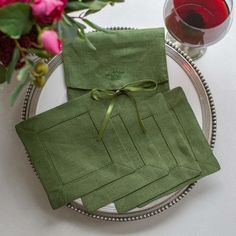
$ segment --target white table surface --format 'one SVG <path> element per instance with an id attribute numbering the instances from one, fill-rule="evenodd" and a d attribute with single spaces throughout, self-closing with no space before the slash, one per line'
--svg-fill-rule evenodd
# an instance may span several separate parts
<path id="1" fill-rule="evenodd" d="M 25 151 L 16 134 L 14 127 L 16 123 L 20 121 L 20 114 L 24 95 L 22 95 L 13 108 L 9 107 L 7 96 L 14 85 L 8 86 L 1 91 L 0 99 L 2 102 L 0 112 L 0 236 L 48 236 L 55 235 L 59 236 L 70 235 L 149 235 L 172 236 L 236 236 L 236 124 L 236 65 L 235 61 L 236 51 L 236 22 L 234 22 L 230 31 L 224 39 L 215 45 L 209 48 L 206 55 L 196 63 L 204 74 L 213 94 L 217 110 L 218 124 L 217 141 L 214 151 L 222 167 L 221 171 L 200 181 L 187 197 L 166 212 L 146 220 L 127 223 L 116 223 L 97 221 L 75 213 L 65 207 L 57 210 L 52 210 L 41 185 L 32 170 L 25 156 Z M 90 18 L 100 25 L 105 26 L 130 26 L 140 28 L 145 28 L 163 26 L 162 15 L 164 0 L 126 0 L 126 2 L 106 9 Z"/>

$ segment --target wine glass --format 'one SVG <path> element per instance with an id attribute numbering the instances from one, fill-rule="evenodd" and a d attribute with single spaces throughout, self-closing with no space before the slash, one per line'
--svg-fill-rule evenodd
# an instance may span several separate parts
<path id="1" fill-rule="evenodd" d="M 167 39 L 173 42 L 185 52 L 194 60 L 198 59 L 206 52 L 207 46 L 211 45 L 223 38 L 229 29 L 232 21 L 233 0 L 166 0 L 164 8 L 164 16 L 165 24 L 168 30 Z"/>

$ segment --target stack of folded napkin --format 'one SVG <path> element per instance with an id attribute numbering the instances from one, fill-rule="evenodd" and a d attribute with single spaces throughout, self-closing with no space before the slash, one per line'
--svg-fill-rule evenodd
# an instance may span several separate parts
<path id="1" fill-rule="evenodd" d="M 88 33 L 88 37 L 97 50 L 91 50 L 83 40 L 77 39 L 63 46 L 63 54 L 66 86 L 67 86 L 69 102 L 25 121 L 16 126 L 17 131 L 28 152 L 37 171 L 53 208 L 58 208 L 80 197 L 87 212 L 94 212 L 98 209 L 110 203 L 114 203 L 119 213 L 124 213 L 137 207 L 141 207 L 156 199 L 171 193 L 201 178 L 219 170 L 220 167 L 209 146 L 182 89 L 178 88 L 169 91 L 165 49 L 164 30 L 160 29 L 129 30 L 113 31 L 109 33 L 100 32 Z"/>

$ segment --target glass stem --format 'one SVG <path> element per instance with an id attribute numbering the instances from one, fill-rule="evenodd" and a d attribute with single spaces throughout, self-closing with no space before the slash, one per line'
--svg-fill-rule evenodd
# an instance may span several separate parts
<path id="1" fill-rule="evenodd" d="M 175 45 L 183 51 L 190 57 L 193 59 L 191 60 L 196 60 L 200 58 L 206 53 L 207 49 L 206 47 L 202 46 L 197 47 L 193 47 L 187 46 L 181 43 L 175 39 L 168 33 L 167 32 L 166 39 L 167 40 L 168 40 L 175 44 Z"/>

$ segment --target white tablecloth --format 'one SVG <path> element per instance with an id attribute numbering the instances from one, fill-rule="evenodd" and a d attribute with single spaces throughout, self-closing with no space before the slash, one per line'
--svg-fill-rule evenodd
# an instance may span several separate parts
<path id="1" fill-rule="evenodd" d="M 97 221 L 75 213 L 65 207 L 56 211 L 52 210 L 41 185 L 33 173 L 26 158 L 24 148 L 15 134 L 14 126 L 20 119 L 23 98 L 23 94 L 14 107 L 9 108 L 8 96 L 13 84 L 1 91 L 0 128 L 0 236 L 48 236 L 55 235 L 59 236 L 70 235 L 131 235 L 190 236 L 234 236 L 236 232 L 236 132 L 236 64 L 235 60 L 236 54 L 236 22 L 234 22 L 230 31 L 224 39 L 215 45 L 210 47 L 204 57 L 196 62 L 209 84 L 215 100 L 218 118 L 217 142 L 214 151 L 222 167 L 221 171 L 200 181 L 186 198 L 164 213 L 150 218 L 146 220 L 128 223 L 114 223 Z M 163 26 L 163 20 L 162 16 L 164 0 L 126 0 L 126 3 L 107 8 L 103 11 L 91 17 L 98 24 L 104 26 L 130 26 L 140 28 Z"/>

